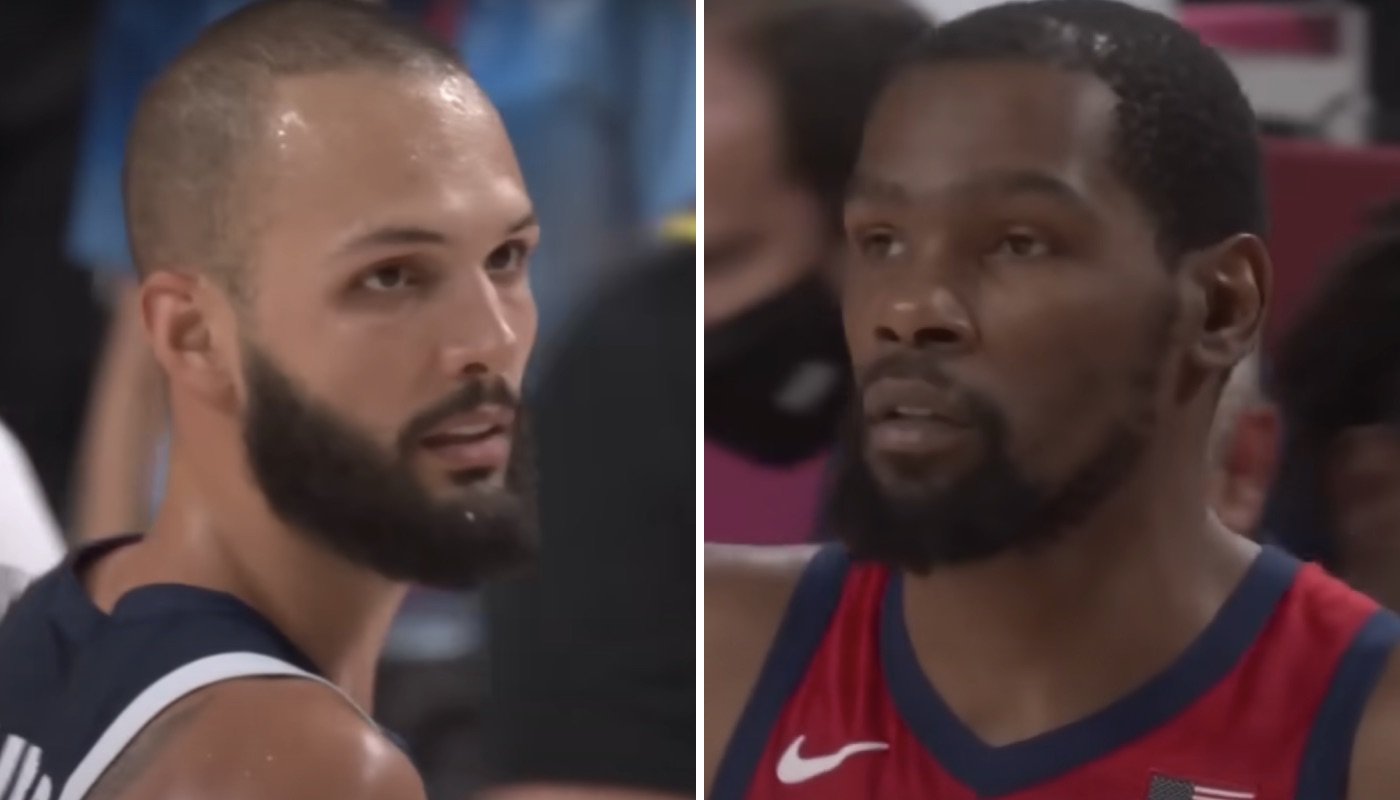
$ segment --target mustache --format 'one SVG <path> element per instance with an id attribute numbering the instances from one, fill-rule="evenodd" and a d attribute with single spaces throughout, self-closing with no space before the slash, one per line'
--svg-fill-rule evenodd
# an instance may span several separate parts
<path id="1" fill-rule="evenodd" d="M 888 379 L 920 380 L 954 395 L 962 394 L 956 382 L 937 360 L 914 351 L 902 350 L 883 357 L 871 363 L 856 376 L 858 385 L 862 391 L 878 380 Z"/>
<path id="2" fill-rule="evenodd" d="M 424 436 L 447 419 L 458 414 L 469 412 L 484 406 L 499 406 L 519 414 L 522 405 L 519 395 L 504 378 L 497 376 L 472 378 L 450 395 L 416 415 L 404 428 L 399 438 L 400 452 L 411 450 Z"/>

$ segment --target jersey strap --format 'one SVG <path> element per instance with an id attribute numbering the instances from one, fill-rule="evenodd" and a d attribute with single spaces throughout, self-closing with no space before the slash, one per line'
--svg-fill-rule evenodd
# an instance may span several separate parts
<path id="1" fill-rule="evenodd" d="M 793 594 L 757 682 L 718 767 L 710 796 L 714 800 L 742 800 L 764 752 L 770 734 L 788 700 L 801 682 L 812 658 L 822 641 L 839 603 L 849 563 L 845 550 L 837 545 L 829 545 L 819 551 L 806 568 Z"/>
<path id="2" fill-rule="evenodd" d="M 217 683 L 242 678 L 289 677 L 311 680 L 325 685 L 341 696 L 372 726 L 379 729 L 375 721 L 337 686 L 323 678 L 280 659 L 254 652 L 227 652 L 204 657 L 186 664 L 168 673 L 141 692 L 118 714 L 75 768 L 59 796 L 59 800 L 81 800 L 123 751 L 151 721 L 163 711 L 187 695 Z"/>
<path id="3" fill-rule="evenodd" d="M 1296 800 L 1343 797 L 1347 783 L 1355 735 L 1365 707 L 1391 655 L 1400 641 L 1400 619 L 1387 610 L 1377 610 L 1355 637 L 1337 667 L 1331 686 L 1310 732 L 1299 778 Z"/>

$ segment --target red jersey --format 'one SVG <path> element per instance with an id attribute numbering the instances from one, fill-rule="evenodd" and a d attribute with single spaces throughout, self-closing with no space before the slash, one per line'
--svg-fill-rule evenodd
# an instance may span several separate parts
<path id="1" fill-rule="evenodd" d="M 986 800 L 1340 800 L 1344 798 L 1353 737 L 1367 699 L 1400 635 L 1400 620 L 1313 565 L 1304 565 L 1280 550 L 1265 547 L 1213 621 L 1168 669 L 1114 704 L 1080 721 L 1018 743 L 994 747 L 983 742 L 952 713 L 919 667 L 904 623 L 901 575 L 881 565 L 849 562 L 842 548 L 829 546 L 812 561 L 797 588 L 756 687 L 716 774 L 711 796 L 717 800 Z"/>

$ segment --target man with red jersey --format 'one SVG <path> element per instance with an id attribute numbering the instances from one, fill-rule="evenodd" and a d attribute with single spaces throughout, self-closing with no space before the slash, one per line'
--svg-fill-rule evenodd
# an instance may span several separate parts
<path id="1" fill-rule="evenodd" d="M 1250 107 L 1223 61 L 1174 21 L 1109 0 L 1047 0 L 999 6 L 958 19 L 932 33 L 891 80 L 872 112 L 844 214 L 852 254 L 840 291 L 858 398 L 828 508 L 840 544 L 823 551 L 715 549 L 706 568 L 706 778 L 714 798 L 900 798 L 1040 800 L 1382 800 L 1400 788 L 1400 673 L 1388 666 L 1400 622 L 1319 570 L 1229 532 L 1208 510 L 1207 442 L 1219 394 L 1230 369 L 1256 346 L 1270 287 L 1258 140 Z"/>

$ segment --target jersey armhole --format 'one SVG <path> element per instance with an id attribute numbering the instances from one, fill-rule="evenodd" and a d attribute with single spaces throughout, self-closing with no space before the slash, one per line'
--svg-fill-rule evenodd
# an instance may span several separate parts
<path id="1" fill-rule="evenodd" d="M 742 800 L 764 751 L 771 731 L 789 699 L 805 675 L 809 664 L 824 637 L 841 597 L 849 562 L 843 547 L 829 544 L 820 550 L 806 567 L 793 592 L 758 678 L 720 761 L 709 797 L 713 800 Z"/>
<path id="2" fill-rule="evenodd" d="M 1318 800 L 1345 797 L 1356 732 L 1365 709 L 1392 653 L 1400 641 L 1400 618 L 1383 609 L 1375 612 L 1356 635 L 1341 659 L 1310 732 L 1303 758 L 1295 800 Z"/>
<path id="3" fill-rule="evenodd" d="M 189 694 L 217 683 L 240 678 L 291 677 L 310 680 L 323 684 L 337 693 L 377 730 L 378 726 L 371 717 L 337 686 L 323 678 L 272 656 L 253 652 L 228 652 L 199 658 L 168 673 L 142 691 L 112 721 L 78 764 L 64 785 L 58 800 L 82 800 L 126 748 L 159 714 Z"/>

